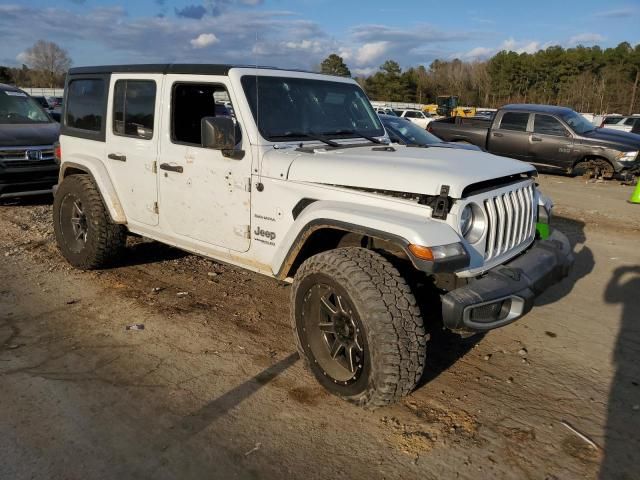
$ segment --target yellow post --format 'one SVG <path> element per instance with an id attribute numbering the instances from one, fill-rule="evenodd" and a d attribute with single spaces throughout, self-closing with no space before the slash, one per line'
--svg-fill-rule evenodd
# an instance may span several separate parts
<path id="1" fill-rule="evenodd" d="M 640 178 L 639 178 L 635 189 L 631 196 L 627 203 L 640 204 Z"/>

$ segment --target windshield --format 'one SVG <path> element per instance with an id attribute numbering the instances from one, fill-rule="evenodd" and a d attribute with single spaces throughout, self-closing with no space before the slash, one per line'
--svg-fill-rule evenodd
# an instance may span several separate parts
<path id="1" fill-rule="evenodd" d="M 594 127 L 585 117 L 574 111 L 570 111 L 572 112 L 562 115 L 561 117 L 573 131 L 579 134 L 583 134 L 590 131 L 594 131 Z"/>
<path id="2" fill-rule="evenodd" d="M 404 119 L 386 116 L 382 121 L 385 127 L 394 141 L 396 137 L 400 142 L 405 144 L 430 145 L 442 143 L 442 140 L 420 127 L 416 124 Z"/>
<path id="3" fill-rule="evenodd" d="M 376 137 L 384 135 L 384 130 L 377 116 L 363 91 L 355 84 L 303 78 L 271 77 L 263 76 L 244 76 L 241 81 L 259 130 L 263 137 L 271 141 L 286 139 L 297 140 L 309 140 L 308 134 L 321 135 L 327 138 L 354 138 L 363 136 Z"/>
<path id="4" fill-rule="evenodd" d="M 51 120 L 38 104 L 30 97 L 26 93 L 17 91 L 2 90 L 0 93 L 0 124 L 15 124 L 50 123 Z"/>

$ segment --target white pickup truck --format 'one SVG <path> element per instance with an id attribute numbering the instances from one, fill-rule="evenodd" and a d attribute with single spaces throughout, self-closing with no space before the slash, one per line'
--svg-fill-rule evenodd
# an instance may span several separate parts
<path id="1" fill-rule="evenodd" d="M 426 359 L 426 322 L 440 322 L 452 330 L 485 331 L 508 324 L 531 310 L 535 296 L 566 275 L 574 259 L 566 236 L 555 230 L 547 236 L 550 205 L 535 188 L 535 169 L 528 164 L 475 151 L 390 145 L 384 129 L 362 89 L 351 79 L 297 71 L 217 65 L 164 65 L 85 66 L 68 71 L 59 154 L 61 170 L 54 205 L 54 228 L 59 249 L 71 264 L 82 269 L 99 268 L 118 259 L 130 232 L 291 283 L 291 322 L 298 351 L 320 383 L 333 393 L 359 405 L 374 406 L 389 404 L 410 392 L 421 377 Z"/>

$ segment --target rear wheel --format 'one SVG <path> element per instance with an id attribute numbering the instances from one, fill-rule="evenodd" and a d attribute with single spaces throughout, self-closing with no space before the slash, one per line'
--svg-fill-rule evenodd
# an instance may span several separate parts
<path id="1" fill-rule="evenodd" d="M 316 255 L 306 260 L 296 274 L 292 290 L 292 323 L 299 352 L 320 383 L 330 392 L 358 405 L 374 407 L 393 403 L 413 389 L 420 378 L 424 366 L 427 337 L 416 301 L 408 285 L 395 267 L 380 254 L 361 248 L 341 248 Z"/>
<path id="2" fill-rule="evenodd" d="M 113 223 L 104 205 L 98 190 L 89 176 L 85 175 L 72 175 L 65 178 L 59 186 L 55 196 L 53 208 L 54 230 L 59 249 L 68 262 L 78 269 L 96 269 L 107 265 L 115 260 L 123 250 L 126 240 L 126 231 L 125 227 Z"/>

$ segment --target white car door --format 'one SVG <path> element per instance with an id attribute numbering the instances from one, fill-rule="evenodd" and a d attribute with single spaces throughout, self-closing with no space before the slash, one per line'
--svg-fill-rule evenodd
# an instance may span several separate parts
<path id="1" fill-rule="evenodd" d="M 245 145 L 243 158 L 226 158 L 221 151 L 201 147 L 201 118 L 209 116 L 232 116 L 225 103 L 237 104 L 227 76 L 178 75 L 166 75 L 163 93 L 163 135 L 161 141 L 159 159 L 159 209 L 162 229 L 173 236 L 181 236 L 208 244 L 242 252 L 249 250 L 251 149 Z M 241 139 L 239 148 L 249 140 Z M 237 108 L 233 115 L 239 115 Z"/>
<path id="2" fill-rule="evenodd" d="M 163 74 L 112 74 L 110 82 L 108 111 L 107 115 L 105 164 L 117 191 L 128 222 L 154 225 L 158 225 L 157 204 L 158 195 L 156 165 L 159 139 L 159 121 L 161 109 L 161 97 Z"/>

